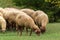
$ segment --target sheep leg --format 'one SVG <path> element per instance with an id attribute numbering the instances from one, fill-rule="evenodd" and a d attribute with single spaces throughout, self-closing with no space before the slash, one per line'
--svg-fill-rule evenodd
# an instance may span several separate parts
<path id="1" fill-rule="evenodd" d="M 10 25 L 8 21 L 6 19 L 7 25 L 7 30 L 10 30 Z"/>
<path id="2" fill-rule="evenodd" d="M 12 23 L 10 23 L 10 30 L 13 31 Z"/>
<path id="3" fill-rule="evenodd" d="M 26 26 L 26 32 L 28 35 L 28 28 Z"/>
<path id="4" fill-rule="evenodd" d="M 8 21 L 9 25 L 9 28 L 12 32 L 12 22 L 10 21 Z"/>
<path id="5" fill-rule="evenodd" d="M 21 31 L 20 35 L 21 37 L 23 29 L 21 27 L 20 33 Z"/>
<path id="6" fill-rule="evenodd" d="M 16 32 L 18 29 L 18 25 L 16 23 Z"/>
<path id="7" fill-rule="evenodd" d="M 19 33 L 21 37 L 23 29 L 20 25 L 18 28 L 19 28 L 20 33 Z"/>
<path id="8" fill-rule="evenodd" d="M 16 28 L 16 23 L 13 22 L 12 25 L 13 30 L 17 29 Z"/>
<path id="9" fill-rule="evenodd" d="M 32 31 L 32 30 L 31 28 L 30 35 L 31 37 Z"/>

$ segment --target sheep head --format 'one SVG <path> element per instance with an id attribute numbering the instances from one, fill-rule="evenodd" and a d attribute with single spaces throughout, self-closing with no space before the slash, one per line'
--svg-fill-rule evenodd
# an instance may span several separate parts
<path id="1" fill-rule="evenodd" d="M 46 29 L 45 27 L 40 27 L 41 33 L 43 33 L 47 30 Z"/>
<path id="2" fill-rule="evenodd" d="M 36 29 L 35 32 L 39 37 L 41 31 L 39 30 L 41 29 Z"/>

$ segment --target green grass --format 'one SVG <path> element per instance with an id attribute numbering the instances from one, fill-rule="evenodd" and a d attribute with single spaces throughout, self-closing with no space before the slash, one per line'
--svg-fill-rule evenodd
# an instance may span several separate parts
<path id="1" fill-rule="evenodd" d="M 34 32 L 32 35 L 33 36 L 30 36 L 26 35 L 26 32 L 23 32 L 23 35 L 21 36 L 18 35 L 17 32 L 11 32 L 1 33 L 0 31 L 0 40 L 60 40 L 60 23 L 50 23 L 47 25 L 47 29 L 45 33 L 40 35 L 41 36 L 37 36 Z"/>

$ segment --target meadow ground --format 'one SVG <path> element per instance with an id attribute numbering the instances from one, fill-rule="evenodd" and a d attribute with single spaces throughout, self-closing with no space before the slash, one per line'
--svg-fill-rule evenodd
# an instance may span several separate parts
<path id="1" fill-rule="evenodd" d="M 60 40 L 60 23 L 50 23 L 47 25 L 47 29 L 45 33 L 40 35 L 41 36 L 37 36 L 34 32 L 32 35 L 33 36 L 30 36 L 26 35 L 26 31 L 25 33 L 24 31 L 22 36 L 20 36 L 16 33 L 18 32 L 10 32 L 10 31 L 3 33 L 0 32 L 0 40 Z"/>

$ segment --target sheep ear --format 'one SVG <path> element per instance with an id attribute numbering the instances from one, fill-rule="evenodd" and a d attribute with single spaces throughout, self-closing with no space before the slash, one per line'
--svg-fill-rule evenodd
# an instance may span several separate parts
<path id="1" fill-rule="evenodd" d="M 38 14 L 39 13 L 35 12 L 35 16 L 38 16 Z"/>

